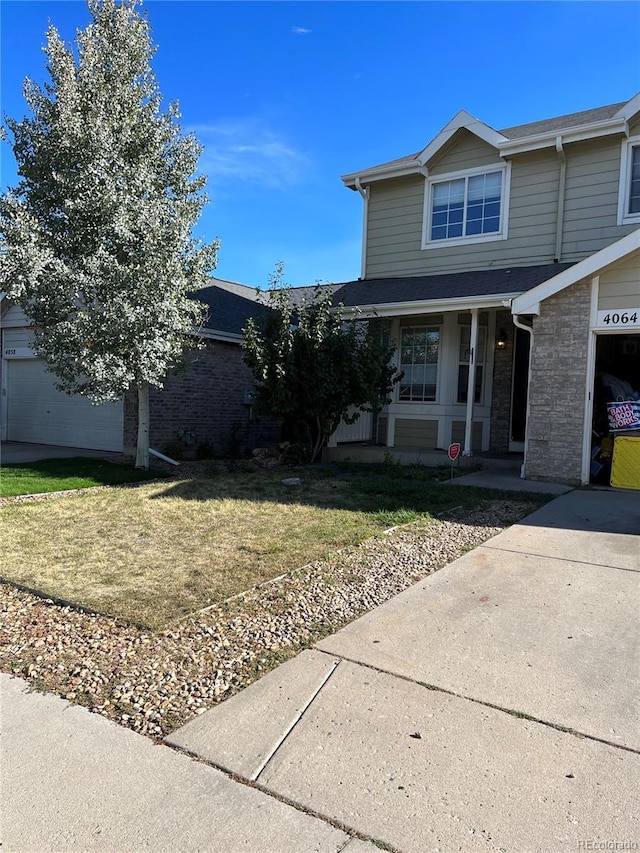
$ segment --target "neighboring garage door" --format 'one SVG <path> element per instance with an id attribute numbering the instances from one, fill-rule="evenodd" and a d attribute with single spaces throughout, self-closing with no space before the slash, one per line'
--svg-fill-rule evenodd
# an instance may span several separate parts
<path id="1" fill-rule="evenodd" d="M 67 446 L 100 450 L 123 451 L 123 404 L 119 402 L 96 406 L 86 399 L 78 395 L 70 396 L 57 390 L 54 385 L 55 377 L 45 369 L 44 363 L 40 359 L 31 358 L 27 359 L 6 359 L 3 368 L 6 372 L 7 439 L 13 441 Z"/>

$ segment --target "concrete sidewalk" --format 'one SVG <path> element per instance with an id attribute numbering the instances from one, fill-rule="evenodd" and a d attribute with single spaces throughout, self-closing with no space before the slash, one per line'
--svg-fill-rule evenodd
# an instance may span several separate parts
<path id="1" fill-rule="evenodd" d="M 640 645 L 637 626 L 640 579 L 640 493 L 596 492 L 568 493 L 263 678 L 230 700 L 201 715 L 166 739 L 168 743 L 201 758 L 202 762 L 148 740 L 56 697 L 25 693 L 25 683 L 2 675 L 2 843 L 5 851 L 213 851 L 260 853 L 375 853 L 374 841 L 405 853 L 472 851 L 574 853 L 582 849 L 632 849 L 640 843 L 640 730 L 637 711 L 640 692 Z"/>
<path id="2" fill-rule="evenodd" d="M 349 835 L 268 795 L 232 780 L 216 769 L 188 757 L 56 697 L 28 692 L 26 683 L 0 673 L 1 721 L 2 726 L 0 831 L 3 853 L 44 853 L 48 851 L 110 851 L 114 853 L 212 851 L 234 853 L 257 851 L 336 853 L 362 853 L 358 847 L 349 847 Z"/>

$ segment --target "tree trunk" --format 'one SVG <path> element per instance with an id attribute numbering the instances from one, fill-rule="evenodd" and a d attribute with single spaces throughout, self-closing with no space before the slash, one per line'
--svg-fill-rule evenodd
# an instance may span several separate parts
<path id="1" fill-rule="evenodd" d="M 314 426 L 315 424 L 316 431 L 314 436 L 313 430 L 310 430 L 311 436 L 311 464 L 315 463 L 325 443 L 325 436 L 322 427 L 321 421 L 319 417 L 316 417 Z"/>
<path id="2" fill-rule="evenodd" d="M 138 386 L 138 424 L 137 445 L 135 467 L 147 470 L 149 467 L 149 387 L 148 383 L 143 381 Z"/>

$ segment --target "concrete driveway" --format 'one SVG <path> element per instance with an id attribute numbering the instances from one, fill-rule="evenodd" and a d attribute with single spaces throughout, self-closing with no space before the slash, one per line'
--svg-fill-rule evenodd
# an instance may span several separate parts
<path id="1" fill-rule="evenodd" d="M 640 640 L 637 627 L 640 588 L 640 493 L 573 492 L 553 501 L 539 511 L 276 670 L 234 698 L 199 717 L 167 738 L 168 742 L 255 783 L 260 787 L 401 851 L 542 851 L 556 853 L 590 849 L 586 843 L 640 842 Z"/>
<path id="2" fill-rule="evenodd" d="M 15 442 L 1 442 L 0 447 L 0 461 L 2 465 L 33 462 L 51 458 L 90 457 L 102 458 L 114 455 L 113 452 L 89 450 L 78 448 L 36 444 Z"/>

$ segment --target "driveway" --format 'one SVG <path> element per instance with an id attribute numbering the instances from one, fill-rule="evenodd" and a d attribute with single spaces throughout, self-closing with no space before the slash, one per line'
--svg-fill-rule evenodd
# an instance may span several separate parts
<path id="1" fill-rule="evenodd" d="M 555 500 L 534 514 L 287 663 L 224 704 L 204 714 L 169 737 L 166 741 L 354 830 L 403 851 L 579 851 L 588 842 L 640 842 L 640 724 L 640 646 L 637 617 L 640 594 L 640 492 L 575 491 Z"/>
<path id="2" fill-rule="evenodd" d="M 0 461 L 2 465 L 33 462 L 51 458 L 90 457 L 102 458 L 114 455 L 113 452 L 89 450 L 78 448 L 37 444 L 14 442 L 3 442 L 0 446 Z"/>

